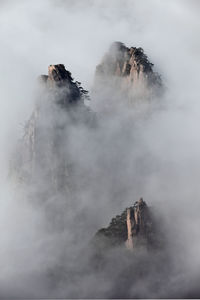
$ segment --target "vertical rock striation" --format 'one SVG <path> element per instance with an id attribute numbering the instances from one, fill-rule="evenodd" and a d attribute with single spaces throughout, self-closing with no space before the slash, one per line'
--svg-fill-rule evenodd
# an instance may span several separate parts
<path id="1" fill-rule="evenodd" d="M 126 209 L 122 214 L 117 216 L 113 218 L 110 224 L 107 228 L 103 228 L 98 231 L 95 236 L 95 240 L 97 247 L 101 247 L 106 248 L 117 246 L 121 246 L 125 247 L 130 250 L 133 250 L 142 247 L 149 248 L 156 247 L 156 242 L 155 242 L 158 237 L 158 231 L 155 225 L 155 220 L 152 213 L 150 209 L 141 197 L 140 200 L 136 201 L 134 205 Z"/>
<path id="2" fill-rule="evenodd" d="M 152 221 L 150 217 L 149 210 L 149 209 L 146 204 L 141 197 L 140 200 L 136 202 L 133 206 L 127 209 L 127 239 L 126 244 L 127 248 L 131 249 L 131 250 L 135 248 L 139 244 L 146 243 L 149 237 L 148 235 L 151 233 L 151 229 Z"/>
<path id="3" fill-rule="evenodd" d="M 104 56 L 101 63 L 96 68 L 95 78 L 93 91 L 95 96 L 102 95 L 106 96 L 106 101 L 108 101 L 113 105 L 120 102 L 133 105 L 139 102 L 149 101 L 156 97 L 160 96 L 163 90 L 162 83 L 160 75 L 153 70 L 153 64 L 148 59 L 142 48 L 132 47 L 128 48 L 122 42 L 114 42 Z"/>

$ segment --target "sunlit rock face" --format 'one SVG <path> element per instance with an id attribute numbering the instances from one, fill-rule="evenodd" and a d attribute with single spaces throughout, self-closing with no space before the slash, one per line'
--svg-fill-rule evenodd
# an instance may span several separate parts
<path id="1" fill-rule="evenodd" d="M 41 75 L 39 78 L 41 83 L 46 84 L 45 86 L 51 93 L 52 95 L 54 92 L 54 97 L 57 102 L 61 104 L 66 106 L 68 104 L 80 102 L 84 100 L 84 96 L 88 93 L 80 86 L 80 82 L 74 82 L 74 81 L 71 74 L 68 70 L 66 70 L 64 65 L 63 64 L 60 64 L 56 65 L 50 65 L 48 68 L 48 75 Z"/>
<path id="2" fill-rule="evenodd" d="M 108 227 L 100 229 L 95 235 L 94 242 L 97 248 L 99 247 L 100 251 L 103 249 L 107 249 L 120 246 L 127 249 L 131 251 L 137 250 L 141 248 L 150 249 L 157 249 L 162 248 L 163 244 L 163 238 L 161 238 L 161 235 L 157 226 L 157 222 L 152 210 L 148 207 L 145 201 L 141 197 L 140 200 L 135 202 L 134 205 L 128 208 L 120 215 L 118 215 L 113 219 Z"/>
<path id="3" fill-rule="evenodd" d="M 132 250 L 139 245 L 144 244 L 146 247 L 148 243 L 149 244 L 152 245 L 151 236 L 153 230 L 152 225 L 153 221 L 148 207 L 141 197 L 140 200 L 136 202 L 133 206 L 127 209 L 127 219 L 126 217 L 127 225 L 127 236 L 126 247 L 131 250 Z"/>
<path id="4" fill-rule="evenodd" d="M 142 48 L 131 47 L 129 48 L 120 42 L 114 42 L 104 56 L 101 63 L 96 68 L 95 79 L 93 88 L 94 98 L 102 97 L 106 98 L 104 105 L 108 109 L 114 105 L 124 105 L 131 106 L 150 101 L 161 94 L 163 90 L 162 83 L 160 75 L 153 70 L 153 64 L 148 59 Z M 98 107 L 103 107 L 97 103 Z"/>

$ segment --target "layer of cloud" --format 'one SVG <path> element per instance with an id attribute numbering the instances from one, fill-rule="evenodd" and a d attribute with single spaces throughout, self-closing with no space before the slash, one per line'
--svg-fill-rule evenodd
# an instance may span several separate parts
<path id="1" fill-rule="evenodd" d="M 187 295 L 184 285 L 188 280 L 195 282 L 199 274 L 200 261 L 198 255 L 200 247 L 199 236 L 199 183 L 200 167 L 199 163 L 200 143 L 198 131 L 199 123 L 199 89 L 198 85 L 199 61 L 199 43 L 198 39 L 200 27 L 197 11 L 198 1 L 128 1 L 102 1 L 50 1 L 5 1 L 0 3 L 1 67 L 2 65 L 0 94 L 1 108 L 0 116 L 1 126 L 0 144 L 1 148 L 1 232 L 1 290 L 4 297 L 9 293 L 13 296 L 17 295 L 46 296 L 49 284 L 44 279 L 46 270 L 61 261 L 67 268 L 73 252 L 79 246 L 81 250 L 85 242 L 74 243 L 74 236 L 80 239 L 83 233 L 86 244 L 99 227 L 106 225 L 112 217 L 142 195 L 148 203 L 159 206 L 168 226 L 175 269 L 170 283 L 175 296 L 178 289 Z M 79 207 L 71 206 L 74 210 L 67 214 L 63 213 L 64 206 L 62 200 L 55 205 L 52 198 L 47 205 L 36 207 L 26 202 L 26 196 L 18 191 L 17 197 L 13 187 L 6 180 L 10 155 L 17 140 L 22 133 L 21 126 L 31 113 L 34 106 L 35 94 L 35 82 L 38 75 L 46 72 L 48 64 L 64 63 L 76 80 L 81 81 L 84 87 L 90 89 L 92 86 L 95 67 L 110 44 L 116 40 L 122 41 L 128 46 L 142 46 L 157 69 L 162 74 L 167 90 L 164 100 L 165 109 L 155 113 L 146 120 L 136 119 L 130 122 L 130 116 L 115 117 L 111 120 L 105 119 L 96 135 L 84 128 L 71 128 L 68 150 L 73 160 L 77 158 L 77 168 L 82 167 L 78 179 L 86 172 L 91 183 L 90 187 L 82 190 L 79 199 Z M 82 281 L 80 290 L 83 296 L 111 295 L 113 280 L 106 282 L 101 274 L 95 279 L 88 276 Z M 61 279 L 60 288 L 56 288 L 57 295 L 74 295 L 76 286 L 70 283 L 67 290 Z M 56 220 L 49 229 L 46 223 L 46 214 L 49 210 L 55 212 Z M 59 223 L 59 217 L 68 227 L 61 233 L 57 228 L 52 232 L 53 224 Z M 76 227 L 72 235 L 69 229 L 74 225 L 72 217 L 80 216 L 78 226 L 83 226 L 83 232 Z M 141 291 L 141 282 L 132 287 L 132 295 L 138 294 L 133 289 Z M 146 284 L 145 296 L 151 292 Z M 113 269 L 106 268 L 107 275 Z M 127 129 L 131 122 L 133 130 Z M 69 251 L 64 250 L 70 244 Z M 95 288 L 99 282 L 97 294 Z M 87 150 L 81 155 L 83 148 Z"/>

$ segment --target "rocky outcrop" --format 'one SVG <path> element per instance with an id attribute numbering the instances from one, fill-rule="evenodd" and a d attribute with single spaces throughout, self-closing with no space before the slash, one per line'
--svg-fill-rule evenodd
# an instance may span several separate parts
<path id="1" fill-rule="evenodd" d="M 50 65 L 48 69 L 48 75 L 41 75 L 39 78 L 40 88 L 37 97 L 37 104 L 30 118 L 26 123 L 24 127 L 24 135 L 22 140 L 19 144 L 19 148 L 20 157 L 18 157 L 18 165 L 16 168 L 20 178 L 26 182 L 37 182 L 37 191 L 42 186 L 49 186 L 59 191 L 63 186 L 68 187 L 69 175 L 71 167 L 70 159 L 67 154 L 66 144 L 71 126 L 83 123 L 86 124 L 94 121 L 93 115 L 85 105 L 84 101 L 88 96 L 88 92 L 82 88 L 80 82 L 74 81 L 70 72 L 66 70 L 63 64 L 57 65 Z"/>
<path id="2" fill-rule="evenodd" d="M 136 201 L 134 205 L 128 208 L 120 215 L 118 215 L 114 218 L 112 220 L 110 224 L 107 228 L 103 228 L 98 231 L 95 236 L 94 240 L 97 247 L 104 248 L 110 248 L 117 246 L 121 246 L 125 247 L 130 250 L 133 250 L 143 246 L 146 248 L 155 248 L 159 245 L 158 241 L 159 239 L 158 228 L 156 228 L 156 221 L 151 210 L 143 200 L 141 197 L 140 200 Z"/>
<path id="3" fill-rule="evenodd" d="M 118 76 L 125 77 L 127 81 L 135 85 L 136 85 L 145 81 L 149 86 L 154 85 L 161 86 L 161 79 L 159 75 L 153 71 L 153 65 L 148 59 L 142 48 L 130 47 L 131 48 L 126 47 L 123 43 L 119 42 L 114 42 L 111 46 L 109 50 L 105 55 L 100 65 L 97 66 L 96 71 L 96 76 Z"/>
<path id="4" fill-rule="evenodd" d="M 163 90 L 162 83 L 160 75 L 153 70 L 153 64 L 148 59 L 142 48 L 132 47 L 128 48 L 122 42 L 116 42 L 111 45 L 108 51 L 104 56 L 101 63 L 96 68 L 94 87 L 94 95 L 102 94 L 106 90 L 107 97 L 107 101 L 111 101 L 114 97 L 116 103 L 120 98 L 124 104 L 125 101 L 132 104 L 142 100 L 149 100 L 161 94 Z"/>
<path id="5" fill-rule="evenodd" d="M 64 65 L 63 64 L 59 64 L 57 65 L 50 65 L 48 68 L 48 75 L 41 75 L 39 78 L 40 82 L 46 86 L 50 91 L 56 93 L 55 96 L 57 97 L 56 101 L 61 103 L 60 104 L 64 105 L 75 103 L 76 103 L 82 100 L 83 101 L 85 97 L 87 97 L 88 92 L 82 88 L 80 82 L 76 81 L 75 83 L 74 81 L 71 74 L 68 70 L 66 70 Z"/>
<path id="6" fill-rule="evenodd" d="M 141 241 L 146 242 L 148 242 L 149 238 L 149 234 L 151 234 L 152 226 L 152 221 L 150 215 L 149 209 L 146 204 L 141 197 L 140 200 L 135 203 L 134 206 L 127 209 L 127 239 L 126 244 L 127 248 L 131 249 L 132 250 L 135 246 L 136 248 L 138 241 L 141 245 Z"/>

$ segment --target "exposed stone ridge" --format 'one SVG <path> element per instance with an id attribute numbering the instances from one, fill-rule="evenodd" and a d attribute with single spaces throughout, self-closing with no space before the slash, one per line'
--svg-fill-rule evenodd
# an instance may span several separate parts
<path id="1" fill-rule="evenodd" d="M 154 238 L 155 228 L 152 215 L 150 210 L 146 203 L 145 203 L 142 198 L 140 200 L 135 202 L 134 205 L 126 209 L 121 215 L 117 215 L 111 222 L 107 228 L 103 228 L 98 231 L 95 236 L 95 241 L 96 239 L 98 245 L 105 247 L 110 247 L 123 245 L 127 248 L 131 250 L 140 246 L 150 247 L 154 246 Z"/>
<path id="2" fill-rule="evenodd" d="M 66 80 L 71 81 L 72 83 L 73 79 L 70 72 L 66 70 L 64 65 L 62 64 L 58 64 L 56 65 L 50 65 L 48 68 L 48 79 L 57 82 L 64 82 Z"/>
<path id="3" fill-rule="evenodd" d="M 144 77 L 146 78 L 148 84 L 150 85 L 154 84 L 161 85 L 161 78 L 159 74 L 153 71 L 153 64 L 149 61 L 147 56 L 142 48 L 133 47 L 127 48 L 123 43 L 119 42 L 114 42 L 111 46 L 108 52 L 104 57 L 101 64 L 97 66 L 96 71 L 96 75 L 106 75 L 104 76 L 112 75 L 125 77 L 129 77 L 129 81 L 133 83 L 133 84 Z"/>
<path id="4" fill-rule="evenodd" d="M 149 236 L 150 233 L 151 235 L 152 225 L 152 221 L 150 217 L 149 209 L 146 204 L 141 197 L 139 201 L 135 202 L 134 206 L 131 207 L 127 209 L 127 219 L 126 217 L 127 223 L 127 239 L 126 244 L 127 248 L 132 249 L 136 246 L 137 246 L 138 241 L 140 243 L 143 239 L 143 242 L 148 242 Z M 138 236 L 141 239 L 141 240 L 138 240 Z"/>
<path id="5" fill-rule="evenodd" d="M 81 86 L 81 83 L 77 81 L 75 83 L 74 81 L 71 74 L 67 69 L 66 71 L 64 64 L 58 64 L 56 65 L 50 65 L 48 68 L 48 75 L 41 75 L 39 78 L 41 82 L 46 84 L 46 87 L 53 89 L 54 89 L 54 92 L 57 92 L 56 97 L 60 99 L 59 100 L 60 103 L 65 105 L 69 103 L 75 103 L 85 99 L 86 98 L 88 98 L 88 91 L 84 90 Z M 62 93 L 61 91 L 59 88 L 62 88 Z"/>
<path id="6" fill-rule="evenodd" d="M 122 102 L 127 101 L 127 103 L 136 103 L 140 100 L 147 100 L 154 99 L 155 96 L 160 96 L 163 91 L 163 87 L 161 77 L 158 73 L 153 70 L 153 64 L 149 60 L 147 56 L 144 52 L 142 48 L 133 47 L 127 48 L 123 43 L 119 42 L 114 42 L 111 46 L 108 51 L 104 56 L 101 63 L 96 67 L 95 79 L 94 84 L 94 93 L 101 93 L 105 90 L 107 91 L 106 93 L 110 92 L 110 98 L 114 97 L 116 103 L 116 98 L 123 99 Z"/>

